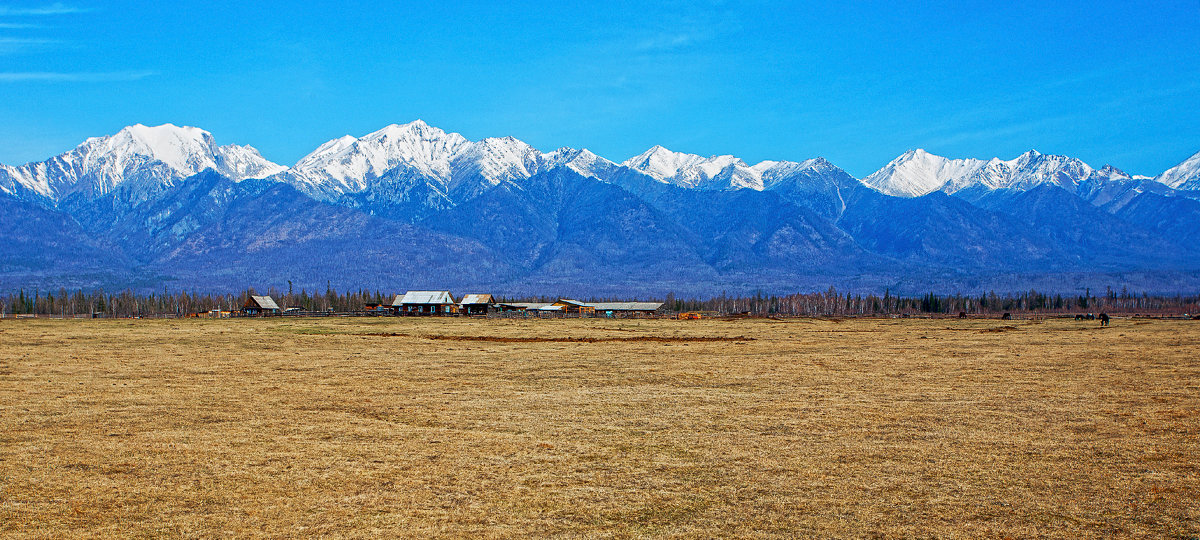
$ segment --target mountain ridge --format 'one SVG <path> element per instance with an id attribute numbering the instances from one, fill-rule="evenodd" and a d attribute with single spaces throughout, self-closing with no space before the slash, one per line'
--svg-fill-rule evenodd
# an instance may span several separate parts
<path id="1" fill-rule="evenodd" d="M 1196 156 L 1154 178 L 1134 177 L 1109 165 L 1096 169 L 1077 159 L 1029 151 L 1011 160 L 952 160 L 917 149 L 907 152 L 863 181 L 822 158 L 749 164 L 733 155 L 703 157 L 655 146 L 618 164 L 584 149 L 562 147 L 545 153 L 511 136 L 472 140 L 418 121 L 327 141 L 290 168 L 269 162 L 250 146 L 217 145 L 210 132 L 185 126 L 130 126 L 111 136 L 91 138 L 65 154 L 19 167 L 0 166 L 0 192 L 9 231 L 0 235 L 0 287 L 61 284 L 160 288 L 165 285 L 215 287 L 281 277 L 312 287 L 336 277 L 346 286 L 374 286 L 469 287 L 536 293 L 548 287 L 578 295 L 598 294 L 823 289 L 830 285 L 917 291 L 933 286 L 1004 286 L 1100 287 L 1104 278 L 1153 286 L 1200 286 L 1200 191 L 1172 188 L 1161 179 L 1190 187 Z"/>

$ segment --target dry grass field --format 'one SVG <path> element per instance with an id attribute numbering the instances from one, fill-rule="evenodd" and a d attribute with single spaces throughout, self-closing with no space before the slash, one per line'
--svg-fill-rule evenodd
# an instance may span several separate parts
<path id="1" fill-rule="evenodd" d="M 1200 527 L 1200 321 L 1118 320 L 1103 330 L 1096 321 L 902 320 L 656 320 L 271 319 L 265 320 L 0 320 L 0 537 L 310 536 L 865 537 L 1197 537 Z"/>

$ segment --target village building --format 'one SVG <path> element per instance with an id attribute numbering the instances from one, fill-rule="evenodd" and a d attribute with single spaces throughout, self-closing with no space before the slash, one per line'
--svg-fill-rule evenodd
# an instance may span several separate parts
<path id="1" fill-rule="evenodd" d="M 559 306 L 566 313 L 585 315 L 600 315 L 610 317 L 636 315 L 651 315 L 660 309 L 663 304 L 654 302 L 585 302 L 569 299 L 561 299 L 553 304 Z"/>
<path id="2" fill-rule="evenodd" d="M 596 314 L 610 317 L 614 316 L 629 315 L 651 315 L 658 311 L 664 304 L 660 302 L 600 302 L 590 304 Z"/>
<path id="3" fill-rule="evenodd" d="M 247 315 L 263 316 L 276 315 L 280 314 L 281 310 L 277 303 L 269 296 L 265 296 L 251 295 L 242 308 L 243 313 Z"/>
<path id="4" fill-rule="evenodd" d="M 486 315 L 493 304 L 493 298 L 491 294 L 468 294 L 463 297 L 459 303 L 459 312 L 463 315 Z"/>
<path id="5" fill-rule="evenodd" d="M 458 306 L 454 301 L 449 291 L 408 291 L 403 296 L 397 295 L 392 305 L 400 315 L 446 315 L 458 313 Z"/>
<path id="6" fill-rule="evenodd" d="M 591 304 L 569 299 L 560 299 L 552 305 L 559 307 L 564 313 L 583 314 L 595 314 L 595 309 Z"/>
<path id="7" fill-rule="evenodd" d="M 528 303 L 516 302 L 495 304 L 498 311 L 520 311 L 540 315 L 566 315 L 619 317 L 624 316 L 647 316 L 652 315 L 661 309 L 664 303 L 654 302 L 586 302 L 570 299 L 561 299 L 553 303 Z"/>
<path id="8" fill-rule="evenodd" d="M 497 311 L 508 312 L 527 312 L 536 311 L 543 307 L 553 305 L 549 303 L 508 302 L 510 303 L 500 303 L 496 304 Z"/>

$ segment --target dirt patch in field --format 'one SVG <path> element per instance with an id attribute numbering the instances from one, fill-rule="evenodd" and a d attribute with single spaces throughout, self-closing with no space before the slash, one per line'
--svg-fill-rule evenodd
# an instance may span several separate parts
<path id="1" fill-rule="evenodd" d="M 735 337 L 707 336 L 681 336 L 677 337 L 655 336 L 611 337 L 520 337 L 486 336 L 434 335 L 423 335 L 425 339 L 442 340 L 512 343 L 556 342 L 575 343 L 620 342 L 720 342 L 751 341 L 755 338 L 741 336 Z"/>
<path id="2" fill-rule="evenodd" d="M 982 333 L 991 333 L 1004 332 L 1018 330 L 1018 328 L 1014 326 L 999 326 L 1001 327 L 987 328 L 979 331 Z"/>

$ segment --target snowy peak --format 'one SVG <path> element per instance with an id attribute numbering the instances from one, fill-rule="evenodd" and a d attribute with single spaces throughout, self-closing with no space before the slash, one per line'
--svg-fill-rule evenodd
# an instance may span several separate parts
<path id="1" fill-rule="evenodd" d="M 565 148 L 549 153 L 543 153 L 515 137 L 492 137 L 473 142 L 457 133 L 449 133 L 418 120 L 407 124 L 393 124 L 359 138 L 347 136 L 327 142 L 299 162 L 282 177 L 304 191 L 323 200 L 335 200 L 344 196 L 377 191 L 389 192 L 389 197 L 405 197 L 394 184 L 397 178 L 403 178 L 406 185 L 424 184 L 455 199 L 472 197 L 491 187 L 504 182 L 519 181 L 554 167 L 566 166 L 585 176 L 604 175 L 616 165 L 588 151 Z"/>
<path id="2" fill-rule="evenodd" d="M 199 128 L 169 124 L 151 127 L 140 124 L 136 124 L 124 128 L 110 137 L 90 139 L 79 148 L 87 148 L 87 153 L 98 153 L 115 157 L 119 161 L 129 161 L 132 156 L 144 156 L 153 158 L 178 171 L 201 170 L 207 167 L 215 167 L 216 144 L 211 134 Z"/>
<path id="3" fill-rule="evenodd" d="M 1183 162 L 1169 169 L 1156 178 L 1155 180 L 1172 188 L 1184 190 L 1200 190 L 1200 151 Z"/>
<path id="4" fill-rule="evenodd" d="M 629 167 L 661 181 L 665 181 L 675 177 L 683 170 L 694 166 L 705 161 L 702 156 L 671 151 L 660 145 L 656 145 L 641 154 L 628 159 L 622 165 Z"/>
<path id="5" fill-rule="evenodd" d="M 542 161 L 542 154 L 531 146 L 512 137 L 486 138 L 474 143 L 467 144 L 451 161 L 453 174 L 449 180 L 451 189 L 456 189 L 472 178 L 481 178 L 487 185 L 495 185 L 501 182 L 527 178 L 538 172 Z"/>
<path id="6" fill-rule="evenodd" d="M 393 124 L 359 138 L 347 135 L 327 142 L 299 161 L 286 176 L 310 192 L 355 192 L 363 190 L 372 179 L 379 177 L 390 170 L 403 165 L 429 176 L 447 180 L 450 175 L 450 158 L 459 152 L 469 141 L 457 133 L 447 133 L 418 120 L 404 125 Z"/>
<path id="7" fill-rule="evenodd" d="M 547 169 L 564 166 L 569 168 L 583 176 L 604 179 L 608 177 L 611 172 L 620 165 L 597 155 L 586 149 L 573 149 L 566 146 L 545 155 Z"/>
<path id="8" fill-rule="evenodd" d="M 983 190 L 1009 189 L 1026 190 L 1045 184 L 1057 185 L 1072 192 L 1093 173 L 1093 169 L 1082 161 L 1064 156 L 1043 154 L 1033 149 L 1011 160 L 949 159 L 916 148 L 903 154 L 878 171 L 864 179 L 863 183 L 885 194 L 903 197 L 915 197 L 938 191 L 953 193 L 968 189 Z"/>
<path id="9" fill-rule="evenodd" d="M 218 146 L 210 133 L 199 128 L 187 126 L 176 126 L 169 123 L 158 126 L 148 126 L 137 124 L 124 128 L 112 136 L 89 139 L 68 156 L 83 155 L 84 161 L 94 163 L 104 162 L 127 168 L 139 161 L 153 161 L 158 162 L 185 176 L 191 175 L 210 168 L 236 180 L 255 177 L 265 177 L 279 172 L 286 168 L 265 160 L 254 147 L 236 145 Z"/>
<path id="10" fill-rule="evenodd" d="M 663 182 L 686 188 L 709 189 L 737 189 L 744 188 L 762 190 L 761 172 L 750 167 L 737 157 L 730 155 L 714 156 L 707 158 L 697 155 L 671 151 L 658 144 L 646 151 L 625 161 L 621 164 Z"/>
<path id="11" fill-rule="evenodd" d="M 287 167 L 265 160 L 257 149 L 249 145 L 232 145 L 219 146 L 217 152 L 216 169 L 234 180 L 267 178 L 287 170 Z"/>
<path id="12" fill-rule="evenodd" d="M 788 179 L 821 178 L 834 175 L 849 177 L 846 173 L 825 159 L 820 157 L 799 162 L 785 161 L 763 161 L 751 167 L 759 172 L 764 189 L 771 189 L 780 183 Z"/>
<path id="13" fill-rule="evenodd" d="M 1052 184 L 1074 192 L 1079 183 L 1088 178 L 1095 170 L 1080 160 L 1060 155 L 1045 155 L 1032 150 L 1009 163 L 1011 173 L 1006 177 L 997 178 L 997 185 L 987 187 L 997 188 L 1020 189 L 1024 190 L 1046 184 Z"/>
<path id="14" fill-rule="evenodd" d="M 953 160 L 929 153 L 922 149 L 914 149 L 906 152 L 893 160 L 884 167 L 863 180 L 865 184 L 885 194 L 903 197 L 915 197 L 925 195 L 941 189 L 956 179 L 965 179 L 987 166 L 989 162 L 976 159 L 963 159 Z"/>
<path id="15" fill-rule="evenodd" d="M 0 190 L 16 192 L 18 186 L 55 202 L 67 195 L 77 193 L 87 196 L 100 196 L 123 184 L 145 193 L 210 168 L 234 180 L 268 177 L 286 169 L 266 160 L 253 147 L 233 145 L 218 146 L 210 133 L 199 128 L 169 124 L 154 126 L 136 124 L 124 128 L 110 136 L 89 138 L 71 151 L 43 162 L 30 163 L 20 167 L 5 167 L 0 170 Z"/>
<path id="16" fill-rule="evenodd" d="M 1107 164 L 1102 167 L 1094 171 L 1088 176 L 1087 181 L 1092 182 L 1122 182 L 1134 180 L 1132 176 L 1125 172 L 1111 165 Z"/>

